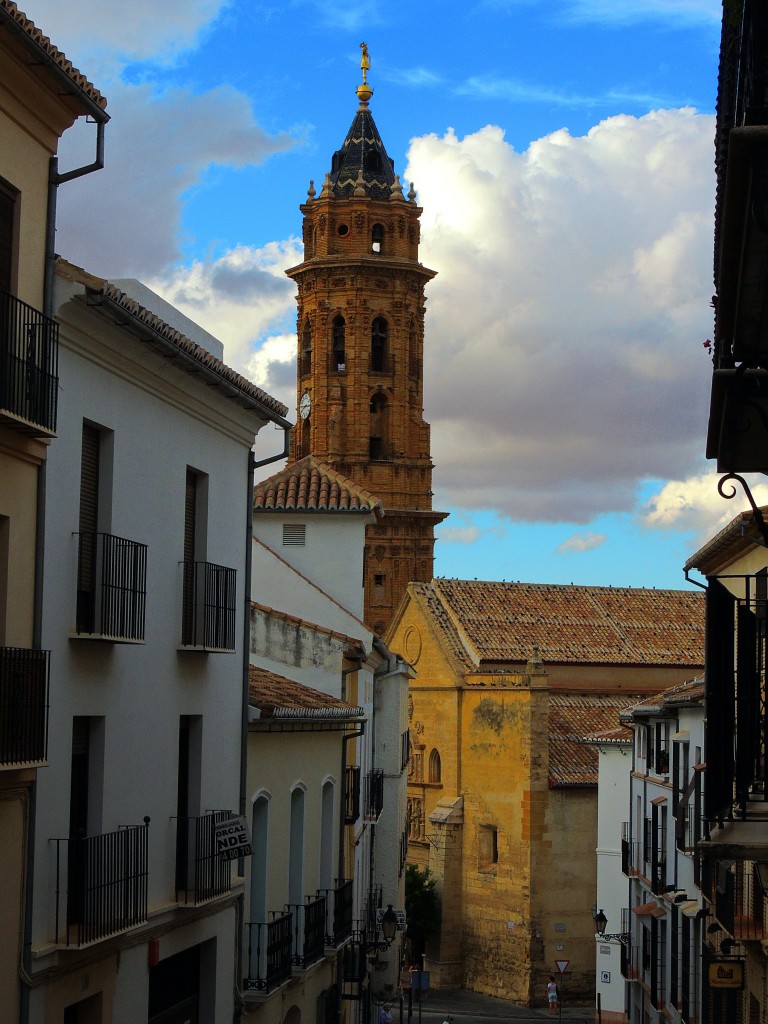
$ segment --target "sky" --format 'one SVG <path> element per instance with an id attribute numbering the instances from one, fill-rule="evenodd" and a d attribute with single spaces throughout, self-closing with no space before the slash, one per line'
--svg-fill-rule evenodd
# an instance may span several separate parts
<path id="1" fill-rule="evenodd" d="M 432 0 L 332 5 L 318 0 L 185 0 L 184 4 L 105 0 L 93 18 L 92 0 L 20 0 L 25 12 L 107 97 L 106 167 L 59 189 L 57 252 L 100 277 L 138 277 L 223 342 L 226 361 L 288 406 L 296 419 L 295 287 L 283 272 L 302 261 L 300 208 L 312 180 L 320 186 L 356 112 L 361 42 L 369 44 L 373 117 L 402 182 L 413 183 L 423 210 L 420 259 L 438 275 L 428 286 L 425 349 L 425 418 L 431 423 L 434 508 L 451 514 L 436 531 L 435 576 L 617 586 L 682 587 L 684 560 L 747 505 L 742 494 L 725 501 L 704 451 L 709 400 L 714 190 L 713 132 L 721 9 L 718 0 Z M 67 132 L 60 148 L 60 171 L 93 160 L 95 126 L 82 123 Z M 257 454 L 279 451 L 280 435 L 262 430 Z M 768 486 L 750 480 L 758 502 L 768 502 Z"/>

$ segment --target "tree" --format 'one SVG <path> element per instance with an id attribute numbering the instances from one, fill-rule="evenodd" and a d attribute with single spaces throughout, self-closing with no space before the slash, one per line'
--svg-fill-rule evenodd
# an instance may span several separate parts
<path id="1" fill-rule="evenodd" d="M 420 965 L 429 938 L 438 932 L 440 924 L 440 904 L 437 889 L 437 881 L 428 868 L 421 870 L 415 865 L 409 863 L 406 867 L 405 890 L 405 905 L 408 935 L 410 939 L 412 960 Z"/>

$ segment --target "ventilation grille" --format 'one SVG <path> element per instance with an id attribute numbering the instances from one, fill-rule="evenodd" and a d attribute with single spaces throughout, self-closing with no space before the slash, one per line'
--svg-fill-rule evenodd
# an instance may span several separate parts
<path id="1" fill-rule="evenodd" d="M 283 536 L 282 540 L 283 546 L 305 546 L 306 542 L 306 528 L 305 524 L 283 524 Z"/>

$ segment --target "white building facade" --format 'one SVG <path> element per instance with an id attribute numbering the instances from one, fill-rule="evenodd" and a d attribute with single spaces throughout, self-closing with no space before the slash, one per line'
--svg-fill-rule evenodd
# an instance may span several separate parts
<path id="1" fill-rule="evenodd" d="M 629 879 L 629 905 L 626 917 L 625 976 L 628 982 L 628 1021 L 633 1024 L 662 1021 L 685 1024 L 701 1020 L 701 942 L 704 917 L 699 858 L 695 848 L 702 835 L 702 783 L 704 740 L 704 683 L 700 677 L 645 701 L 624 713 L 621 718 L 633 728 L 633 759 L 628 820 L 622 841 L 623 867 Z"/>
<path id="2" fill-rule="evenodd" d="M 42 636 L 51 656 L 49 768 L 38 780 L 32 864 L 34 887 L 30 975 L 30 1021 L 128 1023 L 232 1020 L 242 912 L 243 877 L 216 853 L 215 823 L 245 805 L 243 743 L 246 718 L 247 657 L 245 647 L 253 440 L 260 427 L 271 421 L 285 427 L 285 408 L 111 283 L 59 260 L 56 273 L 56 312 L 61 326 L 58 440 L 48 461 Z"/>

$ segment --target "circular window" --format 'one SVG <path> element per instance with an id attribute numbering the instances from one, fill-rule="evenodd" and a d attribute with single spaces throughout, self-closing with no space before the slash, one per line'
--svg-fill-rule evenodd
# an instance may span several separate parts
<path id="1" fill-rule="evenodd" d="M 338 236 L 345 236 L 349 233 L 349 228 L 347 224 L 339 224 L 337 230 Z"/>

